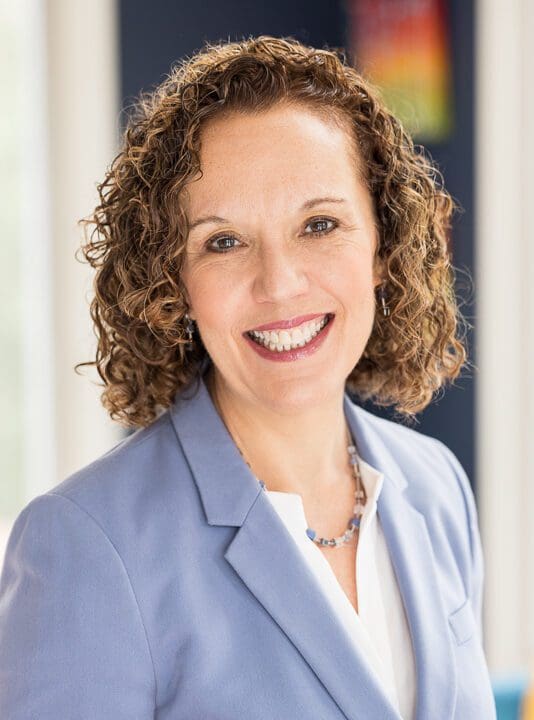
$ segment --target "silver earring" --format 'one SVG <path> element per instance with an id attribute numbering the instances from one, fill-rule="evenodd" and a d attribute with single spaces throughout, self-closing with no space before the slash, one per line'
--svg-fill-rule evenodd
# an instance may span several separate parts
<path id="1" fill-rule="evenodd" d="M 194 320 L 191 319 L 188 313 L 185 314 L 186 324 L 185 329 L 188 336 L 187 342 L 191 344 L 193 343 L 194 324 Z"/>
<path id="2" fill-rule="evenodd" d="M 378 296 L 380 300 L 382 308 L 382 312 L 385 317 L 390 316 L 390 307 L 386 304 L 387 294 L 385 288 L 385 283 L 379 287 L 378 292 Z"/>

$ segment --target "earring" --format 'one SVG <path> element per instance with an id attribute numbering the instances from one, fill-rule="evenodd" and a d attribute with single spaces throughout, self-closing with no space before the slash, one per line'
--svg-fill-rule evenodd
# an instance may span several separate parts
<path id="1" fill-rule="evenodd" d="M 194 324 L 194 320 L 191 319 L 188 313 L 185 314 L 186 324 L 185 329 L 188 336 L 187 342 L 190 344 L 194 343 L 193 342 Z"/>
<path id="2" fill-rule="evenodd" d="M 378 292 L 378 296 L 381 303 L 383 316 L 387 317 L 390 316 L 390 307 L 387 305 L 386 300 L 387 296 L 385 288 L 385 283 L 379 287 Z"/>

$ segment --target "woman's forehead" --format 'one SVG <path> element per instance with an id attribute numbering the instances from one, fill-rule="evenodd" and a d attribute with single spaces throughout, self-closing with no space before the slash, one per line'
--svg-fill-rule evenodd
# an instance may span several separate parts
<path id="1" fill-rule="evenodd" d="M 355 152 L 352 134 L 337 121 L 329 120 L 306 108 L 281 105 L 259 113 L 243 113 L 228 115 L 210 121 L 201 131 L 201 158 L 206 166 L 216 164 L 225 166 L 235 158 L 236 164 L 247 158 L 252 158 L 261 165 L 279 162 L 285 158 L 291 159 L 297 156 L 324 161 L 325 155 L 351 152 Z"/>
<path id="2" fill-rule="evenodd" d="M 239 116 L 226 119 L 217 124 L 211 124 L 202 138 L 200 156 L 201 173 L 188 186 L 189 209 L 193 212 L 203 212 L 208 209 L 196 206 L 208 204 L 211 212 L 217 212 L 216 206 L 225 203 L 227 198 L 234 198 L 236 202 L 245 197 L 271 198 L 296 196 L 299 203 L 321 196 L 346 196 L 354 193 L 357 173 L 349 135 L 338 127 L 326 123 L 314 116 L 302 116 L 302 111 L 293 114 L 277 115 Z"/>

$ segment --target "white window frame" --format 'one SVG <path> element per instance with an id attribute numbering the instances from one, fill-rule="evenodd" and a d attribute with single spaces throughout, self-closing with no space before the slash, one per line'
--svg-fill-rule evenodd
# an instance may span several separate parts
<path id="1" fill-rule="evenodd" d="M 77 222 L 94 208 L 98 198 L 96 187 L 118 150 L 119 73 L 116 0 L 93 0 L 87 3 L 68 0 L 5 0 L 19 3 L 23 65 L 20 93 L 24 125 L 20 134 L 24 139 L 21 158 L 21 269 L 22 315 L 21 319 L 23 380 L 23 463 L 22 478 L 8 478 L 7 482 L 22 482 L 23 505 L 101 455 L 124 436 L 124 429 L 110 420 L 100 403 L 100 381 L 95 369 L 82 368 L 83 376 L 74 372 L 75 363 L 95 358 L 96 342 L 89 312 L 93 273 L 91 268 L 74 257 L 84 235 Z M 0 564 L 14 518 L 1 517 L 0 521 Z"/>
<path id="2" fill-rule="evenodd" d="M 534 495 L 533 429 L 534 425 L 534 294 L 532 280 L 534 276 L 532 213 L 534 190 L 534 42 L 534 4 L 529 0 L 479 0 L 476 6 L 477 49 L 476 55 L 476 205 L 477 365 L 479 369 L 477 396 L 477 469 L 479 510 L 486 566 L 485 597 L 485 631 L 487 660 L 493 673 L 531 672 L 534 653 L 534 536 L 532 522 Z"/>

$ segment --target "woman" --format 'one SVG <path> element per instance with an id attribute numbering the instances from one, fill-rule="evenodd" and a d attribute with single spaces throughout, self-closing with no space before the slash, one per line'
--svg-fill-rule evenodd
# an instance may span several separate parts
<path id="1" fill-rule="evenodd" d="M 335 52 L 307 47 L 293 40 L 262 37 L 208 46 L 179 67 L 152 94 L 143 96 L 126 132 L 124 144 L 99 188 L 101 201 L 92 218 L 96 231 L 83 249 L 96 272 L 92 316 L 100 339 L 95 363 L 106 386 L 101 399 L 112 417 L 137 431 L 100 458 L 25 506 L 12 529 L 0 586 L 0 707 L 9 719 L 256 718 L 453 719 L 496 717 L 482 641 L 483 560 L 473 495 L 460 463 L 441 442 L 364 410 L 347 394 L 395 407 L 400 417 L 414 417 L 447 381 L 456 378 L 465 360 L 446 237 L 453 206 L 435 171 L 364 80 Z"/>

